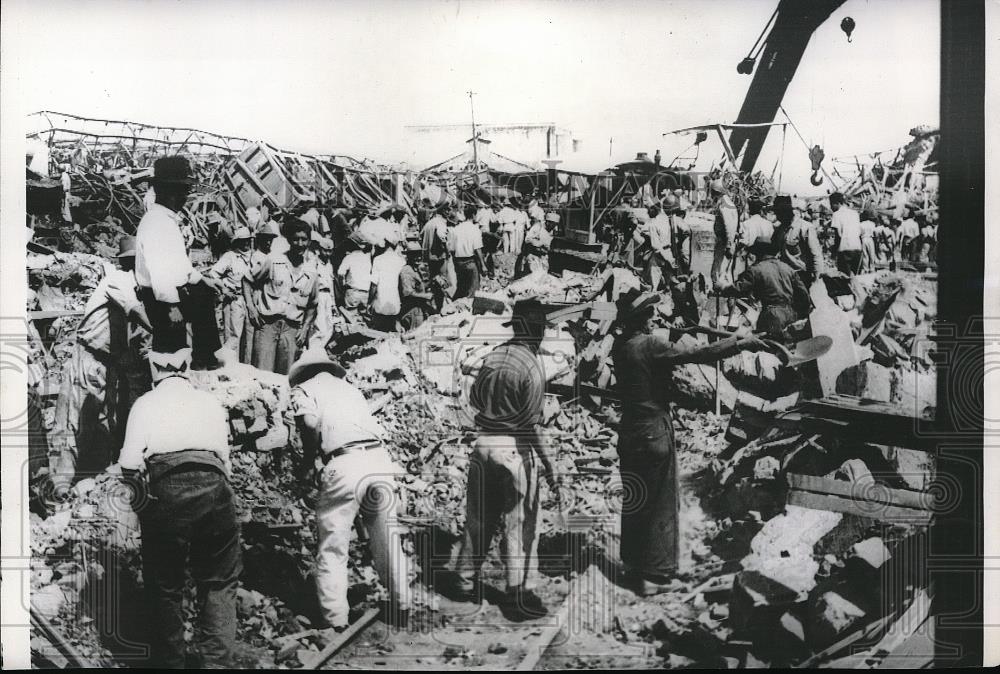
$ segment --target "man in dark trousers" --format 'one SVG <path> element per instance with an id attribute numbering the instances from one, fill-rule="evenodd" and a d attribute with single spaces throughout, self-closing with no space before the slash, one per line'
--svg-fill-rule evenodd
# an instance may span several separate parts
<path id="1" fill-rule="evenodd" d="M 546 378 L 538 354 L 545 327 L 545 307 L 535 299 L 516 303 L 510 325 L 515 332 L 512 339 L 494 348 L 486 357 L 472 387 L 469 401 L 478 412 L 474 418 L 479 433 L 472 452 L 468 478 L 465 532 L 457 566 L 459 597 L 475 601 L 477 583 L 482 564 L 498 525 L 502 528 L 501 553 L 506 570 L 507 592 L 502 608 L 507 617 L 516 621 L 540 618 L 547 614 L 545 607 L 529 587 L 538 565 L 539 472 L 545 476 L 554 492 L 558 494 L 546 437 L 541 429 Z"/>
<path id="2" fill-rule="evenodd" d="M 783 339 L 785 330 L 789 324 L 808 316 L 811 306 L 809 294 L 800 275 L 786 263 L 775 256 L 776 251 L 769 238 L 761 236 L 750 246 L 749 251 L 756 258 L 752 266 L 741 274 L 732 286 L 719 288 L 722 295 L 750 296 L 762 304 L 756 327 L 756 332 L 764 332 L 772 339 Z"/>
<path id="3" fill-rule="evenodd" d="M 149 357 L 154 389 L 137 399 L 128 417 L 124 444 L 119 461 L 123 477 L 134 489 L 133 507 L 139 517 L 142 541 L 143 581 L 148 594 L 151 617 L 151 663 L 161 668 L 181 668 L 186 666 L 184 630 L 183 595 L 188 567 L 197 586 L 200 614 L 195 641 L 205 668 L 229 667 L 236 634 L 236 586 L 242 567 L 242 551 L 231 486 L 227 414 L 217 399 L 207 392 L 196 390 L 188 380 L 190 348 L 167 354 L 151 352 Z M 138 474 L 145 469 L 146 479 L 141 481 Z"/>
<path id="4" fill-rule="evenodd" d="M 621 330 L 611 350 L 623 414 L 620 422 L 618 448 L 620 471 L 625 493 L 633 496 L 622 504 L 621 537 L 621 558 L 636 594 L 647 596 L 675 589 L 670 583 L 678 568 L 679 538 L 679 485 L 670 406 L 670 382 L 673 366 L 685 363 L 712 363 L 745 350 L 759 350 L 765 345 L 754 337 L 742 339 L 736 336 L 691 349 L 672 343 L 668 330 L 657 330 L 654 323 L 655 307 L 661 301 L 658 294 L 633 291 L 619 299 L 617 320 Z"/>
<path id="5" fill-rule="evenodd" d="M 194 182 L 188 160 L 179 154 L 158 158 L 154 164 L 153 184 L 156 198 L 143 217 L 137 229 L 135 275 L 138 286 L 137 295 L 144 305 L 152 330 L 152 350 L 163 353 L 173 353 L 188 346 L 187 323 L 192 326 L 192 368 L 196 370 L 211 370 L 221 366 L 215 355 L 221 346 L 215 311 L 216 293 L 206 284 L 190 262 L 179 225 L 180 213 L 184 207 Z"/>

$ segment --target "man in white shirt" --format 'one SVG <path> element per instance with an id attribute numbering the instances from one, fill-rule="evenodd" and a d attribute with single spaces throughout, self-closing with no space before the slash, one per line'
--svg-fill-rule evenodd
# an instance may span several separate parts
<path id="1" fill-rule="evenodd" d="M 348 238 L 347 247 L 351 250 L 343 259 L 337 273 L 339 282 L 342 290 L 343 304 L 347 309 L 352 310 L 367 306 L 371 280 L 372 263 L 368 242 L 359 235 Z"/>
<path id="2" fill-rule="evenodd" d="M 503 204 L 498 214 L 498 217 L 501 224 L 501 231 L 503 238 L 503 251 L 509 253 L 514 251 L 515 233 L 516 225 L 518 218 L 515 210 L 505 198 Z"/>
<path id="3" fill-rule="evenodd" d="M 133 489 L 132 505 L 139 518 L 142 541 L 143 578 L 151 611 L 151 664 L 163 669 L 185 667 L 185 625 L 183 598 L 188 568 L 196 584 L 200 603 L 199 627 L 195 639 L 204 667 L 229 667 L 236 636 L 236 587 L 242 568 L 242 547 L 229 479 L 230 471 L 227 413 L 214 395 L 195 389 L 188 380 L 191 351 L 185 348 L 170 354 L 152 352 L 149 359 L 154 389 L 137 399 L 130 413 L 119 463 L 123 478 Z M 139 475 L 145 467 L 147 477 L 141 481 Z"/>
<path id="4" fill-rule="evenodd" d="M 397 319 L 401 309 L 401 299 L 399 293 L 399 281 L 400 273 L 406 262 L 403 256 L 398 253 L 398 240 L 387 238 L 385 251 L 372 260 L 371 283 L 369 293 L 369 325 L 374 329 L 386 332 L 395 330 Z"/>
<path id="5" fill-rule="evenodd" d="M 864 211 L 860 224 L 861 228 L 862 248 L 862 257 L 861 268 L 864 273 L 875 271 L 876 248 L 875 244 L 876 216 L 873 210 L 869 208 Z"/>
<path id="6" fill-rule="evenodd" d="M 424 259 L 428 267 L 429 275 L 433 278 L 440 274 L 448 256 L 447 243 L 448 236 L 447 223 L 439 207 L 424 225 L 421 231 L 422 246 Z"/>
<path id="7" fill-rule="evenodd" d="M 247 316 L 247 306 L 243 291 L 243 280 L 250 278 L 250 248 L 252 233 L 248 227 L 240 226 L 235 231 L 230 242 L 231 248 L 223 253 L 205 276 L 205 280 L 218 294 L 222 303 L 224 344 L 227 349 L 238 356 L 240 352 L 243 338 L 243 332 Z"/>
<path id="8" fill-rule="evenodd" d="M 479 288 L 481 275 L 485 272 L 485 263 L 482 252 L 483 246 L 483 239 L 482 232 L 473 220 L 476 209 L 474 205 L 465 205 L 464 210 L 465 219 L 452 230 L 449 242 L 449 247 L 453 255 L 457 285 L 455 299 L 473 296 Z"/>
<path id="9" fill-rule="evenodd" d="M 920 235 L 920 229 L 918 224 L 913 217 L 913 211 L 909 208 L 905 208 L 903 214 L 903 219 L 897 231 L 897 240 L 901 256 L 903 261 L 913 261 L 916 255 L 916 250 Z"/>
<path id="10" fill-rule="evenodd" d="M 160 157 L 155 161 L 153 183 L 157 200 L 146 212 L 137 228 L 135 277 L 138 285 L 137 296 L 143 303 L 153 331 L 153 350 L 169 354 L 188 346 L 186 323 L 192 324 L 192 369 L 216 369 L 222 365 L 215 356 L 221 345 L 215 314 L 216 295 L 190 263 L 179 224 L 180 212 L 184 207 L 194 182 L 188 160 L 180 155 Z"/>
<path id="11" fill-rule="evenodd" d="M 316 579 L 319 601 L 323 616 L 333 629 L 341 631 L 348 626 L 348 565 L 352 526 L 360 512 L 377 570 L 390 595 L 390 621 L 400 625 L 405 624 L 410 606 L 409 578 L 410 560 L 403 552 L 399 536 L 402 531 L 397 522 L 397 487 L 394 476 L 404 472 L 392 459 L 382 442 L 384 431 L 372 414 L 361 391 L 344 380 L 345 370 L 320 351 L 308 351 L 294 364 L 288 373 L 292 405 L 302 440 L 305 466 L 315 461 L 320 471 L 320 490 L 316 506 L 318 541 L 316 560 Z"/>
<path id="12" fill-rule="evenodd" d="M 646 274 L 649 279 L 653 290 L 659 289 L 662 280 L 669 288 L 669 282 L 675 263 L 673 252 L 673 235 L 671 223 L 668 215 L 663 213 L 658 203 L 647 208 L 648 219 L 646 227 L 651 253 L 647 263 Z"/>
<path id="13" fill-rule="evenodd" d="M 133 370 L 147 369 L 132 337 L 134 327 L 141 326 L 147 332 L 150 328 L 142 304 L 137 300 L 134 274 L 135 239 L 126 235 L 119 243 L 118 259 L 121 269 L 108 271 L 88 300 L 76 332 L 76 344 L 71 356 L 63 366 L 61 386 L 56 403 L 53 427 L 50 435 L 50 478 L 55 498 L 60 499 L 66 495 L 78 472 L 99 472 L 115 461 L 124 436 L 126 418 L 133 401 L 141 393 L 133 390 L 132 381 L 141 381 L 142 387 L 148 391 L 148 376 L 135 377 Z"/>
<path id="14" fill-rule="evenodd" d="M 739 213 L 734 203 L 728 193 L 721 178 L 710 181 L 709 190 L 715 200 L 715 221 L 714 225 L 715 245 L 711 277 L 713 286 L 722 282 L 724 276 L 731 276 L 725 268 L 726 261 L 734 256 L 736 241 L 736 234 L 738 229 Z"/>
<path id="15" fill-rule="evenodd" d="M 834 191 L 829 198 L 830 206 L 833 213 L 831 220 L 831 227 L 836 232 L 837 242 L 837 267 L 840 272 L 847 275 L 853 275 L 860 272 L 863 247 L 861 222 L 857 212 L 846 205 L 842 194 Z"/>

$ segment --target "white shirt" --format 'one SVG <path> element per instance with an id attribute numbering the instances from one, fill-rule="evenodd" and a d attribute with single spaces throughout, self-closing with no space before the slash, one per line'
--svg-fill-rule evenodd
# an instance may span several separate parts
<path id="1" fill-rule="evenodd" d="M 462 258 L 467 258 L 473 256 L 476 250 L 481 249 L 483 245 L 482 238 L 482 232 L 478 226 L 472 221 L 466 220 L 454 227 L 450 234 L 449 241 L 449 247 L 452 251 L 455 257 Z"/>
<path id="2" fill-rule="evenodd" d="M 136 296 L 136 287 L 133 273 L 115 268 L 109 271 L 101 281 L 88 300 L 84 310 L 84 315 L 77 328 L 77 339 L 90 348 L 104 352 L 109 352 L 111 345 L 111 337 L 110 304 L 118 305 L 127 317 L 133 312 L 143 308 Z"/>
<path id="3" fill-rule="evenodd" d="M 178 287 L 201 281 L 201 275 L 195 270 L 190 262 L 178 221 L 180 215 L 155 202 L 146 212 L 139 224 L 136 235 L 136 256 L 135 275 L 138 286 L 152 289 L 155 300 L 173 304 L 179 302 Z"/>
<path id="4" fill-rule="evenodd" d="M 755 242 L 757 238 L 763 236 L 770 239 L 773 234 L 774 228 L 771 222 L 759 214 L 754 214 L 742 223 L 742 243 L 746 246 L 750 246 Z"/>
<path id="5" fill-rule="evenodd" d="M 862 250 L 862 230 L 859 216 L 857 212 L 845 206 L 841 206 L 831 217 L 831 226 L 839 233 L 840 241 L 838 251 L 857 251 Z"/>
<path id="6" fill-rule="evenodd" d="M 406 263 L 404 257 L 394 250 L 389 249 L 375 258 L 372 263 L 371 280 L 372 284 L 376 286 L 376 292 L 372 307 L 375 312 L 384 316 L 394 316 L 399 314 L 401 309 L 401 301 L 399 293 L 399 281 L 400 271 Z"/>
<path id="7" fill-rule="evenodd" d="M 213 451 L 219 454 L 228 472 L 230 468 L 228 428 L 228 416 L 222 405 L 213 395 L 195 388 L 184 377 L 174 376 L 161 381 L 150 391 L 139 397 L 132 406 L 127 423 L 125 437 L 119 460 L 121 467 L 138 471 L 149 456 L 193 449 Z"/>
<path id="8" fill-rule="evenodd" d="M 291 390 L 291 401 L 295 416 L 302 418 L 304 424 L 318 433 L 321 451 L 328 453 L 350 442 L 382 439 L 384 431 L 369 409 L 367 401 L 359 389 L 328 372 L 321 372 Z"/>
<path id="9" fill-rule="evenodd" d="M 368 292 L 371 283 L 372 271 L 372 263 L 369 254 L 363 251 L 355 250 L 346 255 L 342 262 L 338 271 L 338 275 L 346 286 L 352 289 Z"/>
<path id="10" fill-rule="evenodd" d="M 650 239 L 650 243 L 653 249 L 657 251 L 662 251 L 670 248 L 672 241 L 672 231 L 669 216 L 660 211 L 654 218 L 650 219 L 647 225 L 647 229 Z"/>

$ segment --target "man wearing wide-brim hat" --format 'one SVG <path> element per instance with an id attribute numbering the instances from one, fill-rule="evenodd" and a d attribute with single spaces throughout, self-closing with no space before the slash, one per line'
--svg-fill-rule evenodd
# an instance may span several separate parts
<path id="1" fill-rule="evenodd" d="M 645 596 L 675 589 L 673 580 L 678 568 L 680 535 L 678 518 L 680 490 L 670 408 L 672 368 L 683 363 L 712 363 L 745 350 L 757 350 L 765 346 L 758 339 L 733 337 L 695 348 L 687 348 L 671 341 L 669 331 L 657 329 L 654 320 L 661 299 L 658 294 L 634 291 L 622 296 L 617 303 L 620 332 L 612 348 L 617 393 L 622 403 L 618 445 L 620 472 L 626 498 L 622 505 L 621 528 L 621 558 L 634 591 Z"/>
<path id="2" fill-rule="evenodd" d="M 242 353 L 244 334 L 244 327 L 247 320 L 247 306 L 243 289 L 244 281 L 252 278 L 250 245 L 252 240 L 252 234 L 248 226 L 239 226 L 235 231 L 230 242 L 230 249 L 224 252 L 205 275 L 206 282 L 215 289 L 219 296 L 223 315 L 223 335 L 225 347 L 237 357 Z"/>
<path id="3" fill-rule="evenodd" d="M 389 591 L 392 622 L 405 623 L 410 604 L 409 577 L 410 561 L 401 548 L 397 519 L 398 491 L 395 476 L 404 472 L 392 459 L 383 443 L 385 431 L 371 413 L 362 392 L 344 379 L 346 372 L 320 349 L 310 349 L 292 365 L 288 374 L 293 412 L 302 438 L 304 467 L 316 462 L 319 473 L 319 494 L 316 506 L 318 541 L 316 557 L 316 581 L 320 606 L 324 617 L 331 627 L 341 630 L 348 626 L 348 565 L 352 526 L 359 512 L 368 535 L 371 554 L 383 584 Z"/>
<path id="4" fill-rule="evenodd" d="M 541 427 L 546 378 L 542 362 L 538 355 L 546 324 L 546 307 L 536 300 L 523 300 L 515 304 L 511 320 L 507 325 L 515 331 L 512 339 L 495 347 L 484 359 L 469 393 L 478 433 L 471 455 L 468 475 L 465 531 L 457 565 L 456 599 L 479 600 L 477 588 L 482 565 L 498 525 L 502 528 L 501 556 L 505 567 L 507 589 L 501 608 L 508 619 L 523 620 L 543 617 L 547 612 L 540 599 L 530 589 L 538 564 L 539 476 L 544 475 L 554 493 L 559 494 L 545 434 Z"/>
<path id="5" fill-rule="evenodd" d="M 751 297 L 762 304 L 755 329 L 759 333 L 763 332 L 773 339 L 784 340 L 784 330 L 792 323 L 808 316 L 811 306 L 809 293 L 800 276 L 786 263 L 776 257 L 773 243 L 770 237 L 761 235 L 750 246 L 749 251 L 755 258 L 755 262 L 739 276 L 732 286 L 719 288 L 724 295 Z"/>
<path id="6" fill-rule="evenodd" d="M 50 435 L 50 477 L 56 498 L 63 498 L 78 474 L 98 473 L 115 461 L 124 438 L 125 422 L 132 403 L 149 385 L 147 372 L 140 355 L 142 338 L 135 330 L 140 327 L 146 332 L 151 330 L 143 305 L 137 298 L 134 272 L 135 238 L 125 235 L 119 242 L 117 258 L 120 269 L 109 270 L 88 299 L 75 334 L 75 344 L 70 357 L 63 366 L 61 386 L 56 403 L 53 429 Z"/>
<path id="7" fill-rule="evenodd" d="M 157 200 L 145 213 L 137 228 L 135 276 L 138 286 L 137 296 L 143 303 L 153 331 L 153 349 L 159 352 L 172 353 L 188 346 L 187 323 L 191 325 L 192 368 L 197 369 L 214 369 L 221 365 L 215 355 L 221 346 L 215 315 L 216 295 L 191 264 L 179 225 L 181 215 L 194 181 L 188 159 L 178 154 L 158 158 L 154 164 L 153 184 Z"/>

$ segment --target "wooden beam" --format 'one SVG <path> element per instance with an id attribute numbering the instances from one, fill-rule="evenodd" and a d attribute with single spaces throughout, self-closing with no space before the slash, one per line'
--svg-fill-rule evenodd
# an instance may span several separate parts
<path id="1" fill-rule="evenodd" d="M 787 479 L 790 489 L 787 496 L 787 504 L 857 515 L 889 522 L 901 522 L 915 524 L 929 524 L 934 512 L 925 508 L 925 495 L 921 492 L 888 488 L 881 485 L 862 487 L 847 481 L 814 476 L 788 474 Z M 886 496 L 886 502 L 863 497 L 870 489 Z"/>
<path id="2" fill-rule="evenodd" d="M 28 311 L 27 314 L 29 320 L 42 320 L 73 316 L 82 316 L 85 312 L 82 310 L 37 310 L 35 311 Z"/>
<path id="3" fill-rule="evenodd" d="M 356 622 L 352 624 L 343 632 L 336 635 L 310 663 L 304 665 L 304 669 L 309 670 L 316 669 L 346 644 L 351 639 L 378 616 L 380 610 L 372 608 L 368 610 Z"/>

